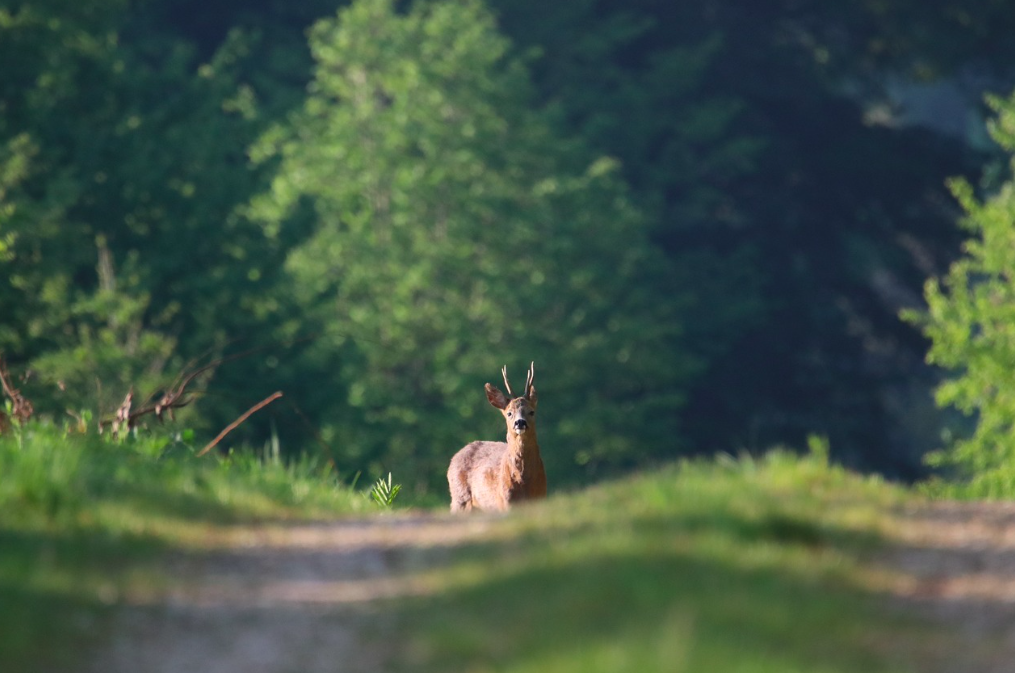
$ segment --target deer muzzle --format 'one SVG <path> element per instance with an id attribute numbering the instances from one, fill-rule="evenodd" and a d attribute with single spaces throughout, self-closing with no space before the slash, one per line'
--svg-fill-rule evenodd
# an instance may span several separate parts
<path id="1" fill-rule="evenodd" d="M 528 429 L 528 425 L 527 421 L 523 418 L 517 418 L 513 424 L 513 428 L 516 434 L 520 434 Z"/>

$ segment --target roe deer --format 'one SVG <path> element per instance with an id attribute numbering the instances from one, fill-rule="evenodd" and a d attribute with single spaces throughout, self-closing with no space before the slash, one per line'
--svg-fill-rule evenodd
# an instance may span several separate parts
<path id="1" fill-rule="evenodd" d="M 505 367 L 501 370 L 508 396 L 489 383 L 485 385 L 486 395 L 491 405 L 500 410 L 507 424 L 507 442 L 477 441 L 469 443 L 454 455 L 447 474 L 451 497 L 451 512 L 468 511 L 474 509 L 506 511 L 514 501 L 546 497 L 546 477 L 537 439 L 535 414 L 537 403 L 533 362 L 530 366 L 523 395 L 513 399 Z"/>

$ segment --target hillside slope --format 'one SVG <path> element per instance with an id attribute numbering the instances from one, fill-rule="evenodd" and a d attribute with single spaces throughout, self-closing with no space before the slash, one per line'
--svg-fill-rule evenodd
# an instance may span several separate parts
<path id="1" fill-rule="evenodd" d="M 148 489 L 126 488 L 132 479 L 92 482 L 99 491 L 77 490 L 63 452 L 83 447 L 46 443 L 47 465 L 62 465 L 70 504 L 10 490 L 0 520 L 0 589 L 5 605 L 0 666 L 3 670 L 134 671 L 427 671 L 864 671 L 1002 671 L 1011 660 L 1015 582 L 1011 528 L 1015 507 L 927 501 L 905 490 L 830 466 L 820 446 L 803 458 L 776 451 L 768 456 L 676 465 L 520 508 L 509 515 L 453 517 L 443 512 L 405 511 L 389 515 L 356 514 L 366 501 L 319 472 L 320 487 L 307 484 L 318 473 L 215 461 L 199 468 L 188 455 L 147 459 L 123 446 L 87 448 L 84 458 L 121 451 L 108 466 L 130 465 Z M 9 443 L 2 454 L 5 468 L 18 467 Z M 40 476 L 30 493 L 48 493 Z M 292 498 L 309 487 L 316 496 Z M 158 473 L 165 489 L 154 490 Z M 325 489 L 341 491 L 331 501 Z"/>

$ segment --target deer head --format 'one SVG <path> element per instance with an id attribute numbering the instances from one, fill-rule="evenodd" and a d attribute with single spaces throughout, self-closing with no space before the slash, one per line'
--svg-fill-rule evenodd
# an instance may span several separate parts
<path id="1" fill-rule="evenodd" d="M 530 434 L 535 435 L 535 414 L 537 403 L 537 394 L 534 385 L 534 362 L 529 369 L 523 395 L 519 397 L 514 397 L 507 377 L 506 366 L 501 369 L 507 395 L 491 384 L 487 383 L 485 387 L 487 397 L 491 405 L 500 410 L 505 419 L 509 436 L 514 435 L 520 437 Z"/>

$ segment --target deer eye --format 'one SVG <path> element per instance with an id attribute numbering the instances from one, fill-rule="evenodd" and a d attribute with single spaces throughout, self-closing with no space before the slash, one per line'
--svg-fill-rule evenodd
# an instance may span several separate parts
<path id="1" fill-rule="evenodd" d="M 507 416 L 510 417 L 513 415 L 513 412 L 509 412 L 511 411 L 507 412 Z"/>
<path id="2" fill-rule="evenodd" d="M 534 416 L 535 412 L 531 410 L 528 413 L 529 416 Z"/>

